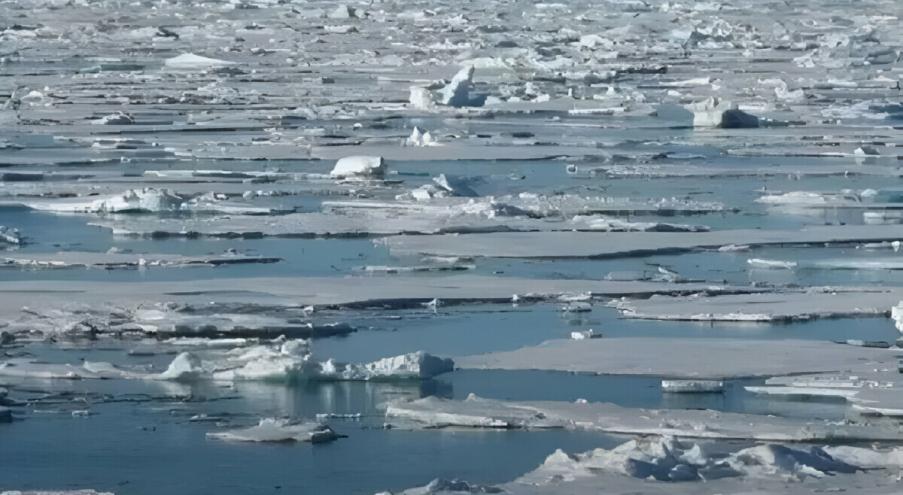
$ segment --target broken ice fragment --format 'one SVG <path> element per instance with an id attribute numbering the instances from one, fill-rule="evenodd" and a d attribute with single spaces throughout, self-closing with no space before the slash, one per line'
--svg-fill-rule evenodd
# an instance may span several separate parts
<path id="1" fill-rule="evenodd" d="M 793 269 L 797 267 L 797 263 L 792 261 L 774 260 L 754 258 L 747 259 L 747 264 L 751 267 L 757 268 L 776 269 Z"/>
<path id="2" fill-rule="evenodd" d="M 903 333 L 903 301 L 900 301 L 896 306 L 891 307 L 891 318 L 894 320 L 896 329 L 902 333 Z"/>
<path id="3" fill-rule="evenodd" d="M 246 428 L 219 432 L 208 432 L 206 437 L 230 441 L 255 442 L 295 442 L 326 443 L 341 438 L 329 426 L 315 422 L 294 422 L 286 419 L 272 418 L 264 418 L 259 421 L 258 425 Z"/>
<path id="4" fill-rule="evenodd" d="M 664 119 L 688 123 L 694 127 L 746 128 L 755 128 L 760 126 L 759 118 L 741 110 L 734 104 L 715 97 L 711 97 L 704 100 L 683 106 L 668 104 L 660 105 L 656 111 L 657 116 Z"/>
<path id="5" fill-rule="evenodd" d="M 14 245 L 20 245 L 22 242 L 22 238 L 20 234 L 18 229 L 10 228 L 0 225 L 0 244 L 4 243 Z"/>
<path id="6" fill-rule="evenodd" d="M 570 338 L 573 340 L 580 340 L 602 338 L 602 333 L 597 333 L 592 329 L 583 331 L 572 331 L 570 334 Z"/>
<path id="7" fill-rule="evenodd" d="M 130 125 L 135 123 L 134 117 L 127 113 L 119 111 L 113 114 L 107 115 L 95 120 L 90 121 L 92 124 L 101 125 Z"/>
<path id="8" fill-rule="evenodd" d="M 330 173 L 331 177 L 344 179 L 355 178 L 382 178 L 386 171 L 386 164 L 382 157 L 357 155 L 355 156 L 350 156 L 339 159 Z"/>
<path id="9" fill-rule="evenodd" d="M 565 313 L 579 313 L 590 312 L 592 311 L 592 307 L 591 303 L 578 301 L 570 302 L 560 307 L 560 310 Z"/>
<path id="10" fill-rule="evenodd" d="M 437 144 L 429 131 L 423 132 L 417 127 L 414 127 L 410 136 L 404 140 L 404 146 L 415 147 L 419 147 L 432 146 Z"/>
<path id="11" fill-rule="evenodd" d="M 662 380 L 661 387 L 663 392 L 678 393 L 719 393 L 724 391 L 724 383 L 719 380 Z"/>
<path id="12" fill-rule="evenodd" d="M 185 53 L 172 58 L 167 59 L 163 62 L 165 66 L 172 69 L 189 71 L 192 70 L 204 70 L 212 68 L 234 65 L 234 62 L 223 60 L 205 57 L 190 53 Z"/>
<path id="13" fill-rule="evenodd" d="M 478 107 L 483 105 L 486 99 L 486 95 L 480 95 L 472 96 L 470 93 L 473 87 L 473 82 L 474 66 L 469 66 L 460 70 L 445 87 L 440 90 L 440 103 L 447 106 L 458 107 Z"/>
<path id="14" fill-rule="evenodd" d="M 176 356 L 164 372 L 159 374 L 158 378 L 162 380 L 180 381 L 185 382 L 198 380 L 202 377 L 204 372 L 201 360 L 194 354 L 187 352 L 183 352 Z"/>

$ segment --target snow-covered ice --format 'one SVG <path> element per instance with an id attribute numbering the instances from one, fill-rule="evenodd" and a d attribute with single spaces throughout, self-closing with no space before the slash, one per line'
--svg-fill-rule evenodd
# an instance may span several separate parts
<path id="1" fill-rule="evenodd" d="M 226 441 L 249 442 L 294 442 L 327 443 L 340 438 L 329 426 L 315 422 L 292 421 L 278 418 L 262 418 L 257 425 L 246 428 L 216 432 L 208 432 L 206 437 Z"/>

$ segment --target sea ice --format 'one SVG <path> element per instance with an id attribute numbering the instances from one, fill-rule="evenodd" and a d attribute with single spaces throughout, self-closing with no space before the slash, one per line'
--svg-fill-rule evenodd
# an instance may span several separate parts
<path id="1" fill-rule="evenodd" d="M 789 375 L 793 374 L 850 370 L 862 370 L 889 367 L 896 369 L 896 354 L 893 350 L 844 345 L 817 340 L 778 340 L 718 339 L 696 338 L 692 339 L 637 337 L 607 337 L 578 342 L 564 339 L 548 341 L 540 345 L 516 350 L 455 358 L 455 365 L 461 369 L 549 370 L 624 375 L 639 375 L 698 380 L 718 380 L 741 377 Z M 752 360 L 748 356 L 769 356 L 769 360 Z"/>
<path id="2" fill-rule="evenodd" d="M 228 441 L 253 442 L 294 442 L 327 443 L 340 438 L 329 426 L 315 422 L 299 422 L 277 418 L 264 418 L 259 421 L 258 425 L 246 428 L 217 432 L 208 432 L 206 437 Z"/>
<path id="3" fill-rule="evenodd" d="M 536 401 L 532 402 L 504 401 L 477 397 L 472 394 L 466 400 L 459 401 L 430 397 L 421 399 L 396 401 L 389 404 L 386 411 L 387 420 L 391 423 L 409 424 L 426 428 L 456 427 L 506 429 L 541 429 L 556 428 L 579 429 L 612 433 L 695 438 L 769 441 L 775 442 L 866 441 L 891 441 L 903 438 L 903 433 L 888 425 L 849 424 L 818 420 L 704 410 L 678 410 L 626 408 L 606 403 Z"/>
<path id="4" fill-rule="evenodd" d="M 330 173 L 331 177 L 345 179 L 359 178 L 367 179 L 383 177 L 386 171 L 386 164 L 382 157 L 374 156 L 348 156 L 338 160 Z"/>
<path id="5" fill-rule="evenodd" d="M 453 77 L 449 83 L 439 90 L 439 97 L 438 102 L 442 105 L 454 107 L 482 107 L 486 100 L 486 95 L 477 95 L 470 93 L 473 89 L 473 84 L 474 66 L 468 66 L 463 68 Z"/>
<path id="6" fill-rule="evenodd" d="M 724 381 L 716 380 L 662 380 L 661 385 L 662 391 L 670 393 L 702 393 L 723 392 L 724 388 Z"/>
<path id="7" fill-rule="evenodd" d="M 177 70 L 189 71 L 198 70 L 205 70 L 213 68 L 234 65 L 234 62 L 223 60 L 205 57 L 190 53 L 186 53 L 165 60 L 164 65 L 169 68 Z"/>

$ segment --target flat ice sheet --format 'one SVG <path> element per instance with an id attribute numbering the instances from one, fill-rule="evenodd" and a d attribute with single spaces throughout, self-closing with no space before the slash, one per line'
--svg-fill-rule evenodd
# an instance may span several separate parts
<path id="1" fill-rule="evenodd" d="M 650 295 L 660 293 L 694 293 L 704 291 L 755 292 L 760 289 L 692 283 L 680 284 L 633 281 L 572 280 L 558 279 L 530 279 L 473 275 L 456 275 L 439 278 L 411 276 L 385 277 L 308 277 L 220 279 L 170 282 L 32 281 L 0 282 L 0 316 L 25 306 L 46 303 L 60 304 L 60 294 L 66 294 L 67 303 L 132 303 L 154 301 L 209 301 L 246 303 L 265 302 L 299 305 L 336 305 L 422 301 L 433 299 L 467 301 L 510 301 L 513 295 L 539 297 L 586 293 L 610 297 Z"/>
<path id="2" fill-rule="evenodd" d="M 587 429 L 610 433 L 685 437 L 689 438 L 734 439 L 796 442 L 875 440 L 903 440 L 903 434 L 888 426 L 850 425 L 826 421 L 704 410 L 664 410 L 627 408 L 605 403 L 578 403 L 545 401 L 531 402 L 510 402 L 470 396 L 467 400 L 457 401 L 431 397 L 410 401 L 401 401 L 390 404 L 386 414 L 389 421 L 408 421 L 425 427 L 510 428 L 536 429 L 553 428 Z"/>
<path id="3" fill-rule="evenodd" d="M 678 252 L 708 248 L 712 249 L 731 244 L 740 244 L 752 246 L 891 241 L 903 239 L 903 225 L 851 225 L 847 226 L 814 226 L 799 230 L 770 230 L 748 229 L 685 233 L 676 232 L 525 232 L 445 235 L 428 237 L 420 236 L 402 236 L 385 240 L 394 254 L 427 254 L 447 256 L 474 256 L 516 258 L 570 258 L 634 256 Z"/>
<path id="4" fill-rule="evenodd" d="M 642 319 L 694 321 L 781 322 L 824 318 L 886 316 L 892 307 L 903 298 L 903 288 L 893 288 L 866 290 L 842 289 L 836 290 L 826 289 L 810 289 L 803 292 L 789 292 L 766 294 L 727 295 L 714 297 L 699 296 L 683 297 L 654 296 L 648 299 L 637 299 L 617 303 L 623 317 Z"/>
<path id="5" fill-rule="evenodd" d="M 68 251 L 50 254 L 40 253 L 34 253 L 25 255 L 11 254 L 0 256 L 0 267 L 5 266 L 36 269 L 71 268 L 108 268 L 166 267 L 213 266 L 231 264 L 260 263 L 269 263 L 278 262 L 280 258 L 230 254 L 202 256 L 188 256 L 164 254 L 104 253 Z"/>
<path id="6" fill-rule="evenodd" d="M 693 339 L 664 338 L 604 338 L 578 341 L 568 340 L 552 340 L 537 346 L 502 352 L 455 358 L 457 367 L 467 369 L 550 370 L 620 375 L 648 375 L 679 378 L 718 379 L 866 369 L 878 366 L 895 366 L 899 350 L 867 348 L 821 341 L 799 340 Z"/>

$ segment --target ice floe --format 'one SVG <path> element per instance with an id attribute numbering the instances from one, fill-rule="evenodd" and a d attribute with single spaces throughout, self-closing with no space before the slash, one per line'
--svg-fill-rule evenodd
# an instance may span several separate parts
<path id="1" fill-rule="evenodd" d="M 397 401 L 390 404 L 386 412 L 387 420 L 432 428 L 454 427 L 508 429 L 542 429 L 557 428 L 582 429 L 612 433 L 716 439 L 739 439 L 782 442 L 857 441 L 895 440 L 901 438 L 901 434 L 891 427 L 759 415 L 698 410 L 666 410 L 626 408 L 607 403 L 527 402 L 504 401 L 482 398 L 471 395 L 465 400 L 457 401 L 432 397 L 410 401 Z"/>
<path id="2" fill-rule="evenodd" d="M 410 253 L 449 256 L 470 256 L 528 258 L 552 258 L 619 257 L 682 252 L 705 249 L 717 249 L 723 246 L 741 244 L 752 247 L 774 245 L 804 245 L 834 243 L 856 243 L 894 241 L 903 238 L 903 229 L 896 225 L 886 226 L 848 225 L 844 226 L 812 226 L 799 230 L 722 230 L 706 232 L 631 232 L 617 233 L 595 232 L 518 232 L 433 236 L 406 236 L 391 238 L 385 241 L 395 254 Z"/>
<path id="3" fill-rule="evenodd" d="M 182 382 L 208 380 L 232 382 L 243 381 L 295 382 L 302 381 L 396 381 L 429 379 L 453 369 L 453 361 L 420 352 L 385 358 L 368 363 L 341 363 L 333 360 L 319 361 L 314 359 L 306 340 L 288 340 L 224 350 L 208 349 L 179 353 L 165 370 L 158 373 L 123 368 L 106 362 L 84 362 L 82 366 L 48 363 L 22 358 L 0 361 L 0 377 L 20 379 L 107 379 L 160 380 Z"/>
<path id="4" fill-rule="evenodd" d="M 901 294 L 896 288 L 879 289 L 875 290 L 850 288 L 819 288 L 815 287 L 801 292 L 789 292 L 778 294 L 727 295 L 716 297 L 695 296 L 683 298 L 654 296 L 646 300 L 624 300 L 616 304 L 623 317 L 644 319 L 698 321 L 775 322 L 804 321 L 822 318 L 859 317 L 884 317 Z M 784 268 L 793 268 L 786 262 L 771 262 L 760 266 Z"/>
<path id="5" fill-rule="evenodd" d="M 164 65 L 168 68 L 176 70 L 190 71 L 199 70 L 205 70 L 213 68 L 234 65 L 234 62 L 201 56 L 191 53 L 186 53 L 164 60 Z"/>
<path id="6" fill-rule="evenodd" d="M 456 367 L 464 369 L 499 369 L 518 370 L 533 369 L 623 375 L 646 375 L 698 380 L 718 380 L 741 377 L 788 375 L 806 373 L 873 369 L 877 367 L 890 367 L 896 369 L 896 351 L 838 344 L 830 342 L 809 340 L 773 340 L 723 339 L 690 339 L 639 337 L 631 338 L 608 337 L 583 341 L 561 340 L 548 341 L 540 345 L 516 350 L 455 358 Z M 749 359 L 749 356 L 769 356 L 767 360 Z"/>
<path id="7" fill-rule="evenodd" d="M 95 197 L 22 200 L 17 203 L 36 210 L 58 213 L 96 213 L 100 214 L 121 213 L 175 213 L 180 212 L 203 213 L 220 213 L 242 215 L 268 215 L 277 211 L 271 208 L 260 207 L 238 202 L 230 202 L 224 197 L 214 193 L 192 196 L 182 196 L 168 189 L 144 188 L 128 190 L 124 193 Z"/>
<path id="8" fill-rule="evenodd" d="M 227 441 L 250 442 L 295 442 L 328 443 L 341 437 L 326 425 L 315 422 L 300 422 L 277 418 L 265 418 L 260 420 L 258 424 L 247 428 L 207 433 L 207 437 Z"/>
<path id="9" fill-rule="evenodd" d="M 198 256 L 194 257 L 190 256 L 154 254 L 108 253 L 74 252 L 69 251 L 49 254 L 36 253 L 28 255 L 14 255 L 0 256 L 0 267 L 11 267 L 33 269 L 92 268 L 111 269 L 132 268 L 167 267 L 216 266 L 252 263 L 273 263 L 281 260 L 277 258 L 241 255 L 236 253 L 226 253 L 222 255 Z"/>
<path id="10" fill-rule="evenodd" d="M 417 495 L 450 493 L 485 493 L 564 494 L 587 495 L 599 492 L 600 487 L 613 494 L 641 493 L 654 495 L 675 494 L 707 494 L 730 493 L 749 495 L 764 493 L 783 493 L 797 495 L 846 489 L 841 487 L 854 487 L 862 492 L 877 495 L 888 495 L 898 488 L 893 474 L 900 468 L 900 450 L 862 447 L 804 446 L 789 446 L 773 443 L 743 448 L 712 442 L 696 443 L 671 437 L 657 438 L 634 438 L 610 449 L 599 448 L 581 453 L 573 454 L 558 450 L 548 456 L 540 466 L 510 482 L 494 485 L 471 484 L 464 481 L 436 479 L 428 485 L 399 492 L 404 495 Z"/>

